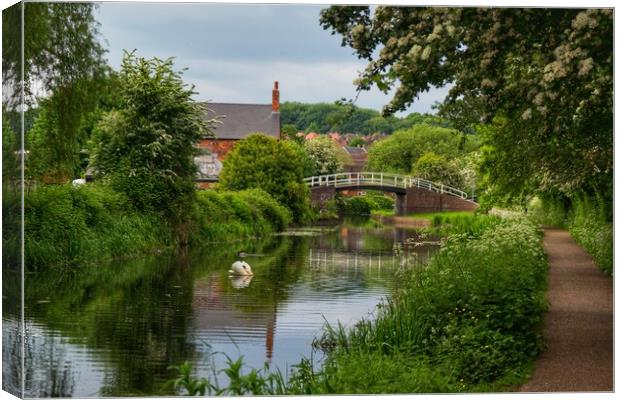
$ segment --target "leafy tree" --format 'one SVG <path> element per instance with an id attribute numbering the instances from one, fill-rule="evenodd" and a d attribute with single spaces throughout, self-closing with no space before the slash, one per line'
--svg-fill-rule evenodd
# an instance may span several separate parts
<path id="1" fill-rule="evenodd" d="M 281 107 L 282 127 L 293 124 L 306 132 L 326 133 L 332 131 L 347 133 L 369 134 L 379 132 L 389 134 L 396 130 L 407 128 L 417 124 L 427 124 L 437 126 L 450 127 L 450 122 L 436 115 L 413 113 L 404 118 L 400 118 L 393 116 L 384 117 L 376 110 L 358 107 L 349 102 L 337 102 L 333 104 L 320 103 L 314 104 L 291 102 L 284 102 Z"/>
<path id="2" fill-rule="evenodd" d="M 260 133 L 255 133 L 238 142 L 224 160 L 219 182 L 221 188 L 233 190 L 241 190 L 255 188 L 261 189 L 273 196 L 277 201 L 286 206 L 292 213 L 295 221 L 301 223 L 307 221 L 309 208 L 308 189 L 303 181 L 304 173 L 304 162 L 298 148 L 294 143 L 287 141 L 280 141 Z"/>
<path id="3" fill-rule="evenodd" d="M 316 175 L 316 169 L 315 164 L 309 155 L 304 144 L 297 141 L 290 141 L 291 147 L 294 150 L 298 153 L 299 157 L 302 161 L 303 169 L 302 167 L 304 177 L 308 177 L 311 176 Z"/>
<path id="4" fill-rule="evenodd" d="M 192 100 L 193 90 L 183 83 L 180 72 L 173 71 L 173 59 L 162 60 L 157 58 L 148 60 L 137 56 L 133 53 L 125 53 L 119 78 L 120 108 L 106 113 L 94 129 L 92 163 L 98 176 L 108 179 L 114 188 L 126 194 L 138 210 L 159 212 L 174 223 L 179 224 L 185 220 L 194 194 L 194 180 L 196 169 L 193 159 L 195 152 L 194 143 L 201 137 L 210 133 L 209 124 L 203 119 L 204 111 Z"/>
<path id="5" fill-rule="evenodd" d="M 312 121 L 307 127 L 305 131 L 305 133 L 320 133 L 321 130 L 316 122 Z"/>
<path id="6" fill-rule="evenodd" d="M 18 152 L 20 148 L 20 144 L 18 142 L 18 137 L 11 127 L 6 118 L 2 118 L 2 177 L 3 183 L 16 182 L 20 175 L 19 170 L 20 172 Z"/>
<path id="7" fill-rule="evenodd" d="M 281 130 L 281 134 L 282 138 L 283 138 L 296 141 L 297 139 L 298 141 L 297 135 L 296 137 L 298 131 L 295 125 L 293 124 L 283 124 Z"/>
<path id="8" fill-rule="evenodd" d="M 397 132 L 386 138 L 374 143 L 369 149 L 368 169 L 374 171 L 380 171 L 400 173 L 409 173 L 413 165 L 424 153 L 432 151 L 449 159 L 453 159 L 476 148 L 477 144 L 473 138 L 450 129 L 425 125 L 416 125 L 411 129 Z"/>
<path id="9" fill-rule="evenodd" d="M 424 114 L 416 113 L 412 113 L 403 118 L 398 120 L 395 124 L 395 130 L 407 129 L 413 126 L 418 125 L 426 125 L 437 126 L 447 128 L 453 128 L 452 124 L 449 120 L 436 115 L 426 113 Z"/>
<path id="10" fill-rule="evenodd" d="M 29 153 L 27 158 L 25 174 L 27 178 L 40 180 L 57 170 L 52 171 L 54 163 L 54 156 L 58 154 L 54 146 L 50 146 L 47 142 L 50 130 L 55 128 L 52 117 L 45 106 L 41 106 L 39 114 L 33 126 L 26 134 L 26 147 Z"/>
<path id="11" fill-rule="evenodd" d="M 365 127 L 369 132 L 373 132 L 385 133 L 389 134 L 393 132 L 397 123 L 398 119 L 392 116 L 386 117 L 388 118 L 378 115 L 373 117 L 366 121 Z"/>
<path id="12" fill-rule="evenodd" d="M 365 134 L 374 133 L 375 131 L 368 123 L 371 119 L 379 115 L 378 111 L 352 106 L 339 106 L 343 111 L 341 112 L 346 112 L 345 117 L 340 122 L 338 126 L 336 126 L 337 130 L 343 133 L 360 133 Z"/>
<path id="13" fill-rule="evenodd" d="M 362 147 L 366 144 L 362 138 L 358 136 L 354 136 L 349 142 L 348 145 L 351 147 Z"/>
<path id="14" fill-rule="evenodd" d="M 106 79 L 110 71 L 103 56 L 105 51 L 99 42 L 99 34 L 97 24 L 93 16 L 94 4 L 80 3 L 39 3 L 23 2 L 3 10 L 3 80 L 14 92 L 2 98 L 9 108 L 14 108 L 23 101 L 28 108 L 45 103 L 47 120 L 38 125 L 40 129 L 43 125 L 47 130 L 37 132 L 41 144 L 51 148 L 48 159 L 48 178 L 55 181 L 64 181 L 75 175 L 80 163 L 80 149 L 85 141 L 81 134 L 81 128 L 85 117 L 96 107 L 100 93 L 107 83 Z M 24 99 L 21 96 L 22 40 L 23 38 Z M 24 15 L 23 37 L 21 19 L 22 7 Z M 35 82 L 38 91 L 33 88 Z M 42 102 L 41 96 L 47 96 Z"/>
<path id="15" fill-rule="evenodd" d="M 312 162 L 314 170 L 317 174 L 330 174 L 342 171 L 344 165 L 348 160 L 348 155 L 342 148 L 328 137 L 326 136 L 321 136 L 304 142 L 304 146 L 309 158 Z"/>
<path id="16" fill-rule="evenodd" d="M 412 174 L 418 177 L 453 187 L 458 188 L 462 188 L 464 182 L 463 178 L 455 164 L 450 162 L 446 157 L 437 154 L 433 152 L 425 152 L 414 164 L 412 170 Z"/>
<path id="17" fill-rule="evenodd" d="M 342 36 L 342 44 L 353 48 L 358 56 L 367 60 L 368 64 L 357 83 L 358 89 L 367 90 L 374 86 L 385 92 L 396 86 L 394 97 L 383 110 L 386 115 L 404 109 L 421 93 L 435 86 L 453 84 L 442 108 L 463 126 L 465 121 L 495 123 L 488 138 L 491 159 L 487 159 L 487 173 L 503 189 L 517 194 L 524 190 L 560 190 L 565 193 L 586 189 L 590 191 L 608 191 L 612 184 L 613 158 L 612 144 L 613 86 L 613 9 L 499 8 L 375 7 L 335 6 L 321 11 L 321 25 Z"/>
<path id="18" fill-rule="evenodd" d="M 115 73 L 111 73 L 105 79 L 101 79 L 101 86 L 91 98 L 92 104 L 80 111 L 79 115 L 74 115 L 75 120 L 69 121 L 74 117 L 66 115 L 64 111 L 65 97 L 55 92 L 49 97 L 39 100 L 37 111 L 37 116 L 31 129 L 25 129 L 26 135 L 26 148 L 29 152 L 26 174 L 28 177 L 49 182 L 63 182 L 71 178 L 83 175 L 88 164 L 88 156 L 87 143 L 95 126 L 103 114 L 119 104 L 118 91 L 118 78 Z M 73 135 L 64 135 L 70 129 L 74 130 Z M 62 139 L 69 136 L 66 141 Z M 74 127 L 68 126 L 78 124 Z"/>
<path id="19" fill-rule="evenodd" d="M 105 52 L 98 39 L 99 34 L 98 27 L 93 15 L 96 5 L 92 3 L 69 3 L 25 2 L 16 4 L 4 10 L 2 14 L 3 22 L 3 80 L 13 87 L 18 88 L 21 81 L 22 38 L 21 13 L 24 6 L 23 58 L 25 93 L 27 103 L 33 104 L 35 94 L 30 86 L 34 82 L 43 85 L 43 91 L 49 91 L 58 88 L 62 88 L 88 77 L 94 77 L 100 74 L 105 63 L 103 56 Z"/>

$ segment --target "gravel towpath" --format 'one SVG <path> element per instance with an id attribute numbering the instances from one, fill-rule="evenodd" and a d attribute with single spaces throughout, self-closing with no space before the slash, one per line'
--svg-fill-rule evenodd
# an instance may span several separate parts
<path id="1" fill-rule="evenodd" d="M 544 246 L 550 263 L 548 297 L 550 308 L 545 318 L 544 333 L 544 349 L 535 364 L 535 369 L 531 380 L 519 389 L 523 392 L 573 392 L 578 391 L 593 392 L 613 390 L 613 279 L 605 275 L 597 268 L 592 259 L 571 237 L 567 231 L 558 229 L 545 229 Z"/>

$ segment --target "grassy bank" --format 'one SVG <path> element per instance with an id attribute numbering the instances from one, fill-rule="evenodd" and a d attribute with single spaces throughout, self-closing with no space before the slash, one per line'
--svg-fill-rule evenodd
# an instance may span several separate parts
<path id="1" fill-rule="evenodd" d="M 253 189 L 236 192 L 206 190 L 197 192 L 197 200 L 194 214 L 193 229 L 195 233 L 193 237 L 194 242 L 228 241 L 264 235 L 270 233 L 283 230 L 289 225 L 292 219 L 291 212 L 285 207 L 281 205 L 265 192 L 258 189 Z"/>
<path id="2" fill-rule="evenodd" d="M 577 199 L 573 203 L 573 208 L 569 222 L 569 230 L 574 239 L 591 255 L 601 270 L 610 274 L 613 272 L 613 224 L 610 217 L 611 209 L 610 211 L 611 204 L 605 204 L 601 199 L 582 197 Z"/>
<path id="3" fill-rule="evenodd" d="M 314 343 L 326 352 L 326 359 L 320 368 L 314 369 L 311 361 L 303 359 L 296 367 L 286 384 L 281 374 L 264 369 L 241 374 L 241 360 L 230 360 L 223 372 L 233 378 L 228 387 L 218 387 L 216 381 L 194 378 L 189 365 L 182 366 L 176 386 L 191 394 L 340 394 L 477 392 L 504 390 L 524 381 L 531 369 L 532 361 L 541 348 L 541 324 L 546 305 L 545 296 L 547 263 L 542 249 L 540 233 L 533 224 L 524 219 L 507 220 L 483 216 L 477 218 L 478 229 L 462 229 L 467 223 L 450 224 L 452 233 L 439 253 L 426 267 L 402 270 L 403 289 L 378 306 L 376 320 L 362 320 L 348 331 L 340 327 L 327 327 L 323 336 Z"/>
<path id="4" fill-rule="evenodd" d="M 157 213 L 137 212 L 126 197 L 104 185 L 91 184 L 78 187 L 67 185 L 54 185 L 42 186 L 25 194 L 25 260 L 27 268 L 34 269 L 49 266 L 67 266 L 98 262 L 121 257 L 128 257 L 151 252 L 159 252 L 174 248 L 178 245 L 175 230 L 166 219 Z M 285 228 L 291 220 L 290 212 L 260 189 L 236 192 L 220 192 L 206 191 L 198 192 L 188 224 L 190 243 L 195 244 L 214 241 L 225 241 L 258 236 Z M 19 232 L 6 230 L 3 234 L 3 244 L 7 256 L 6 265 L 19 265 Z M 3 214 L 6 218 L 4 226 L 17 226 L 19 217 L 19 197 L 9 192 L 3 196 Z"/>
<path id="5" fill-rule="evenodd" d="M 592 257 L 602 271 L 611 274 L 613 270 L 613 204 L 599 196 L 580 195 L 571 199 L 547 196 L 548 197 L 535 197 L 528 205 L 528 215 L 537 224 L 567 228 L 573 237 Z"/>
<path id="6" fill-rule="evenodd" d="M 540 329 L 546 302 L 544 297 L 546 264 L 539 233 L 533 225 L 523 220 L 504 220 L 478 216 L 485 229 L 472 229 L 466 234 L 453 234 L 443 249 L 426 268 L 410 271 L 403 276 L 407 287 L 380 306 L 376 321 L 361 321 L 353 330 L 329 329 L 319 342 L 329 348 L 327 360 L 321 370 L 313 371 L 307 366 L 299 371 L 292 382 L 296 391 L 308 393 L 352 393 L 467 392 L 500 390 L 506 385 L 520 382 L 528 372 L 531 361 L 540 349 Z"/>
<path id="7" fill-rule="evenodd" d="M 104 186 L 92 185 L 74 188 L 69 185 L 51 185 L 39 187 L 27 193 L 24 200 L 25 214 L 25 262 L 28 270 L 47 266 L 72 265 L 103 261 L 111 258 L 131 256 L 153 250 L 162 250 L 175 245 L 171 229 L 164 220 L 154 214 L 138 213 L 134 211 L 126 198 Z M 5 193 L 3 200 L 3 215 L 13 219 L 19 219 L 19 198 L 11 193 Z M 3 245 L 14 248 L 19 246 L 18 231 L 3 238 Z M 7 251 L 13 257 L 18 256 L 19 251 Z M 19 260 L 9 260 L 10 264 L 17 265 Z"/>

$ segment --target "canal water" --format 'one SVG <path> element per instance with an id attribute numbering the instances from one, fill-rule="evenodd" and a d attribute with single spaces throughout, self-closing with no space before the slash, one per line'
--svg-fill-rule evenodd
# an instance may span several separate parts
<path id="1" fill-rule="evenodd" d="M 224 367 L 225 354 L 234 359 L 241 356 L 249 367 L 262 368 L 267 361 L 271 369 L 279 368 L 284 374 L 304 356 L 320 363 L 322 353 L 311 346 L 314 337 L 320 336 L 325 323 L 351 325 L 363 318 L 373 318 L 376 305 L 398 287 L 398 269 L 413 268 L 436 250 L 436 245 L 419 245 L 416 232 L 388 227 L 378 227 L 368 220 L 361 223 L 349 221 L 337 226 L 308 229 L 273 236 L 260 240 L 212 245 L 183 254 L 156 256 L 72 269 L 53 269 L 27 274 L 25 319 L 27 332 L 25 351 L 26 397 L 88 397 L 175 394 L 163 384 L 175 375 L 168 367 L 191 361 L 200 377 Z M 3 388 L 15 391 L 19 386 L 20 351 L 18 331 L 19 307 L 9 300 L 18 295 L 18 284 L 10 271 L 3 271 Z M 252 267 L 255 276 L 230 278 L 228 271 L 239 250 L 248 253 L 245 259 Z"/>

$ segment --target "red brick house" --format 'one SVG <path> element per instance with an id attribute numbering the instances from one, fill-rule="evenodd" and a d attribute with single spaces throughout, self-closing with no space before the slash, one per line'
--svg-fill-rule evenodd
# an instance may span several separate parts
<path id="1" fill-rule="evenodd" d="M 214 126 L 214 138 L 204 139 L 198 143 L 198 147 L 205 150 L 204 154 L 196 157 L 195 161 L 199 168 L 199 181 L 216 181 L 222 167 L 221 162 L 232 149 L 237 141 L 245 138 L 251 133 L 260 132 L 266 135 L 280 139 L 279 87 L 276 80 L 272 93 L 272 104 L 207 103 L 203 103 L 206 110 L 205 119 L 209 120 L 215 118 L 221 121 Z"/>

